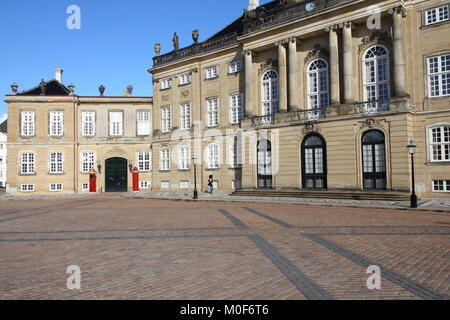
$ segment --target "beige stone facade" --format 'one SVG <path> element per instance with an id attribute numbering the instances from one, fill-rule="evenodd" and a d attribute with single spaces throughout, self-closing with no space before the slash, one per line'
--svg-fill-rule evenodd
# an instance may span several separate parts
<path id="1" fill-rule="evenodd" d="M 421 198 L 450 197 L 450 77 L 449 2 L 433 0 L 418 1 L 343 1 L 274 1 L 251 10 L 206 41 L 160 55 L 154 57 L 154 65 L 149 71 L 153 76 L 153 98 L 118 97 L 114 98 L 96 97 L 27 97 L 19 94 L 8 96 L 9 111 L 8 130 L 8 192 L 18 192 L 21 184 L 35 183 L 37 192 L 48 192 L 48 184 L 58 181 L 64 182 L 64 192 L 79 192 L 89 176 L 80 173 L 80 152 L 93 151 L 104 170 L 107 158 L 123 158 L 136 166 L 138 152 L 142 149 L 151 153 L 151 170 L 141 173 L 140 180 L 149 182 L 149 190 L 192 191 L 194 180 L 192 156 L 196 156 L 197 186 L 202 191 L 206 191 L 208 177 L 212 175 L 220 192 L 230 192 L 237 188 L 260 189 L 332 189 L 410 192 L 412 172 L 407 146 L 412 138 L 416 144 L 415 165 L 416 191 Z M 48 136 L 48 111 L 54 109 L 64 110 L 64 138 L 53 139 Z M 20 137 L 20 110 L 36 110 L 36 136 L 31 138 Z M 65 152 L 64 175 L 56 177 L 48 174 L 48 153 L 56 148 Z M 19 156 L 26 149 L 38 154 L 36 176 L 21 176 Z M 96 112 L 98 134 L 89 139 L 81 135 L 82 110 Z M 136 132 L 136 114 L 140 109 L 151 110 L 151 135 L 140 138 Z M 119 138 L 109 136 L 108 113 L 123 110 L 124 134 Z M 106 191 L 104 172 L 99 172 L 98 191 Z M 131 174 L 129 170 L 127 191 L 131 190 Z"/>

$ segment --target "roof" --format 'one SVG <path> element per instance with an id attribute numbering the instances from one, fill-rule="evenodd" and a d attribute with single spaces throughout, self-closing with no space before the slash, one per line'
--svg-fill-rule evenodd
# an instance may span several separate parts
<path id="1" fill-rule="evenodd" d="M 54 79 L 47 82 L 45 82 L 45 94 L 43 95 L 64 96 L 68 96 L 70 92 L 70 90 L 58 81 Z M 16 94 L 19 96 L 37 96 L 41 95 L 41 86 L 39 83 L 39 85 L 29 90 L 23 91 Z"/>
<path id="2" fill-rule="evenodd" d="M 0 124 L 0 133 L 8 134 L 7 133 L 7 120 L 4 121 L 4 122 Z"/>

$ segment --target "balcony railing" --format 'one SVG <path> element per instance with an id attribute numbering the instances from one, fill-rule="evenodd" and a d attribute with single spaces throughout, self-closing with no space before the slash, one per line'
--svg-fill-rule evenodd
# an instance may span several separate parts
<path id="1" fill-rule="evenodd" d="M 314 108 L 316 109 L 303 110 L 299 110 L 297 113 L 297 120 L 300 121 L 316 121 L 321 119 L 326 118 L 326 108 Z"/>
<path id="2" fill-rule="evenodd" d="M 382 99 L 380 100 L 369 101 L 363 102 L 358 102 L 354 104 L 354 113 L 355 115 L 368 114 L 372 114 L 381 112 L 385 112 L 390 110 L 390 99 Z"/>
<path id="3" fill-rule="evenodd" d="M 273 115 L 256 116 L 251 118 L 252 124 L 252 126 L 262 126 L 274 124 L 274 115 L 272 114 Z"/>

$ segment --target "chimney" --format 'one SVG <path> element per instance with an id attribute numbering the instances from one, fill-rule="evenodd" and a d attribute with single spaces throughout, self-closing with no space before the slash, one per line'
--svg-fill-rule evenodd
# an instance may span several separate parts
<path id="1" fill-rule="evenodd" d="M 259 8 L 259 0 L 249 0 L 249 5 L 248 10 L 250 11 L 256 9 L 258 6 Z"/>
<path id="2" fill-rule="evenodd" d="M 55 71 L 55 78 L 58 82 L 62 84 L 62 76 L 63 70 L 60 68 L 56 68 Z"/>

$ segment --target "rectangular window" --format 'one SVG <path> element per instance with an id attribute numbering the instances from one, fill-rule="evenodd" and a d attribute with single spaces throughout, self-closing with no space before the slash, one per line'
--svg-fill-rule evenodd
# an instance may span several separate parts
<path id="1" fill-rule="evenodd" d="M 84 173 L 89 173 L 89 172 L 93 167 L 94 169 L 95 161 L 95 153 L 93 152 L 83 152 L 81 155 L 81 172 Z"/>
<path id="2" fill-rule="evenodd" d="M 230 123 L 233 124 L 237 124 L 242 120 L 243 116 L 243 95 L 241 94 L 230 95 Z"/>
<path id="3" fill-rule="evenodd" d="M 169 148 L 162 148 L 160 154 L 160 170 L 170 170 L 170 155 Z"/>
<path id="4" fill-rule="evenodd" d="M 429 132 L 429 139 L 430 155 L 431 161 L 438 162 L 450 161 L 450 126 L 442 126 L 440 127 L 431 128 Z"/>
<path id="5" fill-rule="evenodd" d="M 139 184 L 139 188 L 142 189 L 149 189 L 150 187 L 150 182 L 148 181 L 140 181 Z"/>
<path id="6" fill-rule="evenodd" d="M 450 54 L 428 58 L 428 77 L 429 97 L 442 97 L 450 95 Z"/>
<path id="7" fill-rule="evenodd" d="M 182 85 L 189 84 L 191 81 L 191 75 L 190 73 L 186 73 L 179 76 L 179 81 L 180 85 Z"/>
<path id="8" fill-rule="evenodd" d="M 21 192 L 34 192 L 34 185 L 32 184 L 22 184 L 21 187 Z"/>
<path id="9" fill-rule="evenodd" d="M 138 136 L 146 136 L 150 135 L 150 112 L 148 111 L 141 111 L 137 112 L 137 127 L 138 125 L 137 132 Z"/>
<path id="10" fill-rule="evenodd" d="M 171 128 L 171 112 L 170 107 L 166 106 L 168 107 L 162 107 L 161 110 L 161 131 L 164 133 L 170 132 Z"/>
<path id="11" fill-rule="evenodd" d="M 95 112 L 82 112 L 82 135 L 85 136 L 94 136 L 95 134 Z"/>
<path id="12" fill-rule="evenodd" d="M 50 184 L 50 191 L 54 192 L 63 191 L 63 185 L 59 183 L 55 184 Z"/>
<path id="13" fill-rule="evenodd" d="M 89 183 L 83 183 L 82 186 L 82 191 L 89 191 Z"/>
<path id="14" fill-rule="evenodd" d="M 180 128 L 183 130 L 187 130 L 191 128 L 191 110 L 190 103 L 184 103 L 180 105 Z"/>
<path id="15" fill-rule="evenodd" d="M 150 151 L 141 151 L 137 153 L 138 164 L 138 168 L 139 172 L 143 172 L 150 171 L 151 169 L 151 156 Z"/>
<path id="16" fill-rule="evenodd" d="M 232 62 L 231 62 L 229 66 L 229 73 L 236 73 L 241 71 L 242 69 L 242 62 L 241 60 L 237 60 Z"/>
<path id="17" fill-rule="evenodd" d="M 425 11 L 425 25 L 429 25 L 449 20 L 449 10 L 448 5 L 447 5 L 439 7 L 428 10 Z"/>
<path id="18" fill-rule="evenodd" d="M 167 79 L 165 79 L 161 80 L 161 90 L 167 89 L 171 88 L 171 79 L 169 78 Z"/>
<path id="19" fill-rule="evenodd" d="M 450 180 L 433 180 L 433 192 L 450 192 Z"/>
<path id="20" fill-rule="evenodd" d="M 63 172 L 63 153 L 61 152 L 51 152 L 50 155 L 50 173 L 55 174 L 62 174 Z"/>
<path id="21" fill-rule="evenodd" d="M 51 111 L 49 116 L 50 116 L 49 122 L 50 136 L 62 136 L 63 134 L 63 112 L 61 111 Z"/>
<path id="22" fill-rule="evenodd" d="M 208 169 L 215 169 L 219 168 L 219 162 L 218 149 L 218 145 L 214 144 L 212 144 L 208 146 L 207 157 L 208 155 L 208 160 L 207 165 Z"/>
<path id="23" fill-rule="evenodd" d="M 229 163 L 230 167 L 234 168 L 238 168 L 242 166 L 242 154 L 241 143 L 239 139 L 235 138 L 233 142 L 230 146 L 229 153 Z"/>
<path id="24" fill-rule="evenodd" d="M 21 114 L 21 136 L 26 136 L 24 137 L 30 136 L 34 136 L 35 134 L 35 112 L 31 111 L 22 111 Z"/>
<path id="25" fill-rule="evenodd" d="M 207 123 L 208 127 L 214 127 L 218 126 L 218 99 L 216 98 L 212 99 L 207 100 Z"/>
<path id="26" fill-rule="evenodd" d="M 190 167 L 190 147 L 188 146 L 183 146 L 179 147 L 179 153 L 178 157 L 179 167 L 180 170 L 188 170 Z"/>
<path id="27" fill-rule="evenodd" d="M 170 185 L 169 181 L 162 181 L 161 184 L 161 189 L 170 189 Z"/>
<path id="28" fill-rule="evenodd" d="M 215 78 L 218 76 L 217 71 L 217 67 L 211 67 L 206 69 L 206 79 L 210 79 Z"/>
<path id="29" fill-rule="evenodd" d="M 123 112 L 111 112 L 109 113 L 110 129 L 110 136 L 122 136 L 123 132 Z"/>
<path id="30" fill-rule="evenodd" d="M 21 156 L 21 173 L 24 174 L 34 174 L 35 172 L 35 154 L 33 153 L 22 153 Z"/>
<path id="31" fill-rule="evenodd" d="M 183 189 L 189 189 L 190 187 L 190 181 L 181 181 L 180 184 L 180 188 Z"/>

